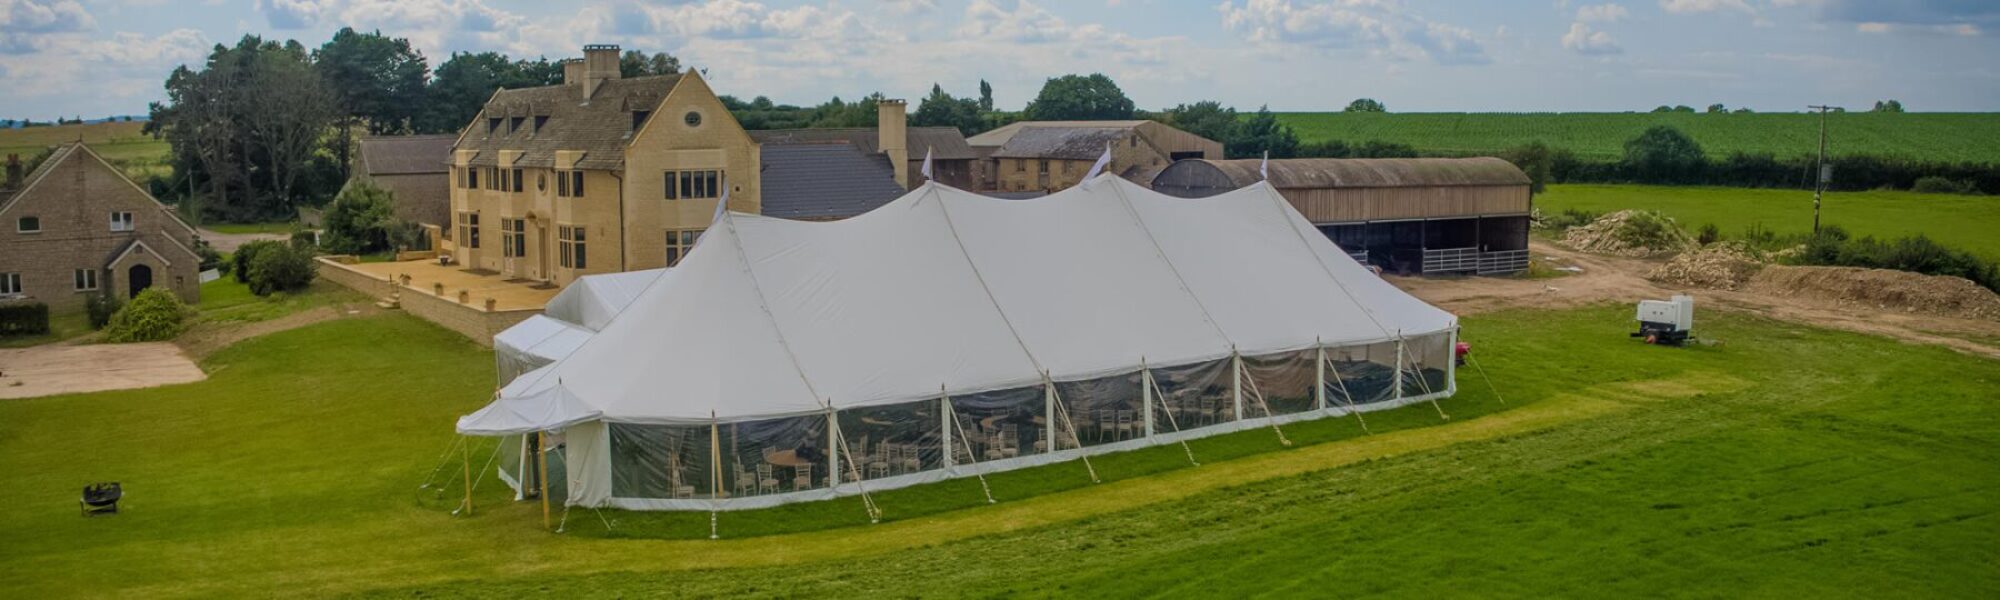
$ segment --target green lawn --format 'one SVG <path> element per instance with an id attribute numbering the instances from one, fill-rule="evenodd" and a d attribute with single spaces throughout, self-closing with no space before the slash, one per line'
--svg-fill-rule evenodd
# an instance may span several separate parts
<path id="1" fill-rule="evenodd" d="M 1737 237 L 1754 224 L 1782 234 L 1810 232 L 1812 224 L 1812 197 L 1810 191 L 1741 188 L 1571 184 L 1550 186 L 1547 192 L 1536 197 L 1535 204 L 1545 215 L 1572 208 L 1602 213 L 1631 208 L 1661 210 L 1692 231 L 1713 222 L 1726 237 Z M 1831 192 L 1823 197 L 1822 222 L 1841 226 L 1853 234 L 1895 237 L 1920 233 L 1947 244 L 2000 260 L 2000 197 L 1910 193 L 1901 191 Z"/>
<path id="2" fill-rule="evenodd" d="M 266 297 L 259 297 L 252 294 L 246 284 L 238 282 L 226 273 L 219 279 L 202 284 L 202 301 L 198 306 L 202 321 L 221 322 L 251 322 L 268 320 L 319 307 L 343 303 L 364 303 L 369 301 L 366 297 L 340 285 L 317 278 L 304 290 L 296 293 L 275 293 Z"/>
<path id="3" fill-rule="evenodd" d="M 1587 160 L 1614 160 L 1622 157 L 1623 144 L 1656 124 L 1676 127 L 1694 138 L 1711 157 L 1723 157 L 1732 152 L 1767 153 L 1782 157 L 1809 155 L 1818 150 L 1819 116 L 1802 113 L 1708 114 L 1604 113 L 1279 113 L 1280 121 L 1292 127 L 1303 143 L 1332 139 L 1355 143 L 1377 140 L 1409 144 L 1424 152 L 1443 154 L 1489 154 L 1535 141 L 1566 149 Z M 1843 113 L 1828 116 L 1829 152 L 1839 156 L 1862 154 L 1938 161 L 2000 163 L 2000 113 L 1911 113 L 1901 114 Z"/>
<path id="4" fill-rule="evenodd" d="M 1631 342 L 1628 307 L 1606 306 L 1556 312 L 1515 312 L 1466 318 L 1466 336 L 1510 403 L 1503 409 L 1469 370 L 1443 424 L 1427 404 L 1369 416 L 1370 437 L 1349 418 L 1287 427 L 1297 446 L 1280 450 L 1268 428 L 1197 441 L 1202 466 L 1188 469 L 1175 446 L 1098 459 L 1106 484 L 1084 484 L 1081 464 L 1069 463 L 993 478 L 999 505 L 983 506 L 972 481 L 880 494 L 887 521 L 867 526 L 855 500 L 722 517 L 725 541 L 632 538 L 705 536 L 706 519 L 610 512 L 612 540 L 590 511 L 570 514 L 570 534 L 541 533 L 539 507 L 504 502 L 505 488 L 486 476 L 471 518 L 445 512 L 462 489 L 418 490 L 451 441 L 450 422 L 483 402 L 491 387 L 491 355 L 455 335 L 400 314 L 329 322 L 247 341 L 208 359 L 209 381 L 160 389 L 0 402 L 0 468 L 13 475 L 0 502 L 0 581 L 16 597 L 345 595 L 358 592 L 397 597 L 829 596 L 1160 595 L 1192 596 L 1521 595 L 1550 596 L 1978 596 L 2000 585 L 2000 401 L 2000 363 L 1896 342 L 1721 313 L 1704 316 L 1702 334 L 1724 343 L 1679 350 Z M 126 483 L 127 513 L 83 520 L 73 510 L 77 487 L 104 478 Z"/>

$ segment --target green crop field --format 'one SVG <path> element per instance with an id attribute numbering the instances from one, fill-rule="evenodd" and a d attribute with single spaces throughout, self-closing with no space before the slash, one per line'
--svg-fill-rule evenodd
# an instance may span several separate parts
<path id="1" fill-rule="evenodd" d="M 108 161 L 123 168 L 130 177 L 139 180 L 149 174 L 170 175 L 171 167 L 166 163 L 171 150 L 168 142 L 142 133 L 143 122 L 104 122 L 98 123 L 7 129 L 0 129 L 0 155 L 19 154 L 25 160 L 41 152 L 44 148 L 81 139 Z"/>
<path id="2" fill-rule="evenodd" d="M 1813 154 L 1818 148 L 1819 116 L 1800 113 L 1709 114 L 1657 113 L 1280 113 L 1280 120 L 1294 129 L 1302 142 L 1338 140 L 1354 143 L 1378 140 L 1408 144 L 1427 154 L 1490 154 L 1538 140 L 1587 160 L 1614 160 L 1622 157 L 1623 143 L 1655 125 L 1672 125 L 1693 137 L 1712 158 L 1733 152 L 1768 153 L 1783 157 Z M 1988 163 L 2000 162 L 2000 113 L 1845 113 L 1828 115 L 1829 152 L 1836 155 L 1872 155 L 1919 160 Z"/>
<path id="3" fill-rule="evenodd" d="M 448 514 L 462 484 L 418 490 L 443 457 L 447 483 L 459 462 L 445 457 L 454 417 L 479 406 L 491 390 L 492 355 L 461 337 L 399 313 L 342 319 L 249 340 L 210 356 L 207 381 L 162 388 L 0 402 L 0 583 L 12 598 L 362 596 L 406 597 L 1243 596 L 1628 596 L 1977 597 L 2000 587 L 2000 404 L 2000 363 L 1933 348 L 1725 313 L 1705 313 L 1701 334 L 1722 344 L 1669 350 L 1628 340 L 1629 306 L 1468 316 L 1464 334 L 1505 396 L 1505 406 L 1467 371 L 1444 423 L 1428 404 L 1369 415 L 1370 436 L 1347 417 L 1286 426 L 1297 446 L 1282 449 L 1267 428 L 1194 441 L 1201 467 L 1185 467 L 1178 447 L 1157 447 L 1095 461 L 1106 483 L 1088 484 L 1079 463 L 1058 464 L 994 478 L 995 506 L 979 502 L 976 483 L 959 481 L 879 495 L 887 519 L 869 526 L 856 500 L 722 516 L 723 538 L 630 513 L 573 511 L 568 534 L 543 533 L 538 506 L 508 502 L 506 488 L 483 476 L 471 517 Z M 121 515 L 82 519 L 74 503 L 79 487 L 94 480 L 121 480 L 128 491 Z M 474 467 L 486 460 L 491 441 L 475 440 Z"/>
<path id="4" fill-rule="evenodd" d="M 1533 200 L 1537 208 L 1547 214 L 1573 209 L 1604 213 L 1625 209 L 1658 209 L 1693 231 L 1705 224 L 1715 224 L 1725 237 L 1739 236 L 1754 225 L 1782 234 L 1810 232 L 1812 223 L 1812 198 L 1811 191 L 1706 187 L 1565 184 L 1552 186 Z M 1863 192 L 1829 192 L 1823 197 L 1822 222 L 1839 225 L 1857 236 L 1898 237 L 1920 233 L 1940 242 L 2000 259 L 2000 201 L 2000 197 L 1913 193 L 1900 191 L 1871 191 Z"/>

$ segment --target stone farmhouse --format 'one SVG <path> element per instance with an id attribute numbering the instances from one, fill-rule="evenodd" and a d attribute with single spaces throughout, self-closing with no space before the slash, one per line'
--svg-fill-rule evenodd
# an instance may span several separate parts
<path id="1" fill-rule="evenodd" d="M 984 174 L 980 191 L 1007 192 L 1053 192 L 1078 184 L 1108 147 L 1113 158 L 1106 171 L 1143 185 L 1149 184 L 1155 175 L 1175 161 L 1186 159 L 1221 159 L 1225 155 L 1222 144 L 1152 120 L 1122 121 L 1021 121 L 968 138 L 968 142 L 980 158 L 979 171 Z"/>
<path id="2" fill-rule="evenodd" d="M 0 297 L 25 299 L 45 303 L 54 311 L 80 310 L 88 297 L 103 293 L 127 299 L 150 287 L 167 288 L 189 303 L 199 302 L 199 256 L 193 248 L 198 244 L 196 230 L 80 141 L 62 145 L 30 173 L 22 174 L 23 166 L 17 155 L 7 158 L 8 189 L 0 192 Z"/>

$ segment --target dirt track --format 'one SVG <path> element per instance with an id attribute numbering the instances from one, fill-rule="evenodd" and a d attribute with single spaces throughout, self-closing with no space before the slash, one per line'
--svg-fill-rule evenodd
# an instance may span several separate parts
<path id="1" fill-rule="evenodd" d="M 1551 257 L 1553 264 L 1581 266 L 1583 272 L 1551 279 L 1387 277 L 1392 283 L 1427 301 L 1458 314 L 1473 314 L 1513 308 L 1556 308 L 1607 302 L 1630 303 L 1642 299 L 1664 299 L 1673 293 L 1689 293 L 1697 298 L 1697 312 L 1716 309 L 1742 311 L 1798 323 L 1886 336 L 1909 342 L 1941 345 L 1971 354 L 2000 359 L 2000 347 L 1973 340 L 2000 340 L 2000 323 L 1978 320 L 1854 308 L 1798 296 L 1775 296 L 1746 291 L 1676 290 L 1655 284 L 1643 276 L 1662 261 L 1594 255 L 1570 250 L 1539 240 L 1530 243 L 1535 257 Z"/>

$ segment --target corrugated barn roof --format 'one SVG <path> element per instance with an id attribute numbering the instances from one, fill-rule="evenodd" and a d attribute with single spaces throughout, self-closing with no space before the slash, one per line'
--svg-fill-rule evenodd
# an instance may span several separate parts
<path id="1" fill-rule="evenodd" d="M 1507 160 L 1490 157 L 1471 158 L 1337 159 L 1311 158 L 1270 160 L 1268 169 L 1271 184 L 1278 189 L 1384 187 L 1530 185 L 1530 178 Z M 1186 160 L 1178 162 L 1160 175 L 1167 178 L 1176 169 L 1200 168 L 1197 162 L 1218 170 L 1238 187 L 1249 185 L 1263 179 L 1259 172 L 1261 159 L 1237 159 L 1233 160 Z"/>

